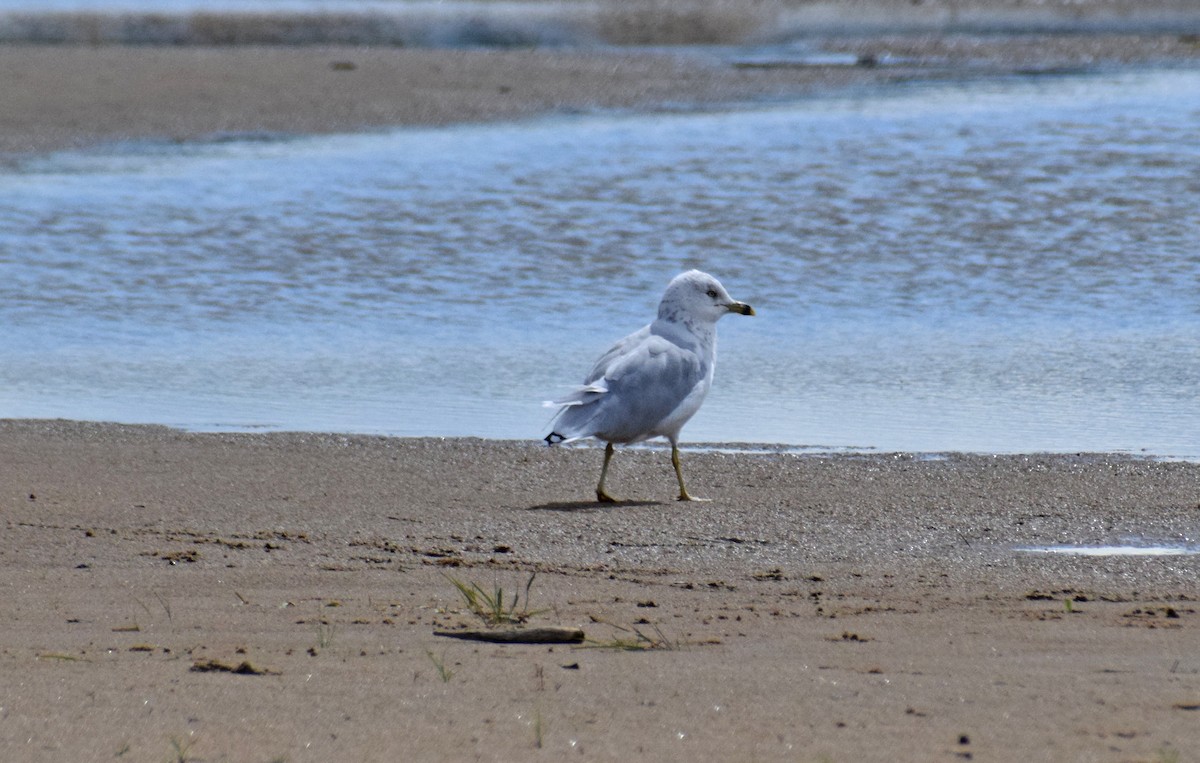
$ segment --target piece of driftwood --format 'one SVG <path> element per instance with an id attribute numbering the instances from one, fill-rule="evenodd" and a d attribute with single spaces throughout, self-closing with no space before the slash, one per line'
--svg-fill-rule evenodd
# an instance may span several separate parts
<path id="1" fill-rule="evenodd" d="M 434 635 L 438 636 L 496 643 L 515 643 L 536 644 L 559 643 L 580 643 L 584 641 L 585 635 L 583 629 L 572 627 L 550 626 L 546 627 L 486 630 L 434 631 Z"/>

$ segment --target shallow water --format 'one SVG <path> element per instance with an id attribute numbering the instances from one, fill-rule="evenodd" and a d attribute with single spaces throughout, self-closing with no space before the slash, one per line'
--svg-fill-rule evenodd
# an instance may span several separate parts
<path id="1" fill-rule="evenodd" d="M 1200 554 L 1200 546 L 1190 545 L 1131 545 L 1098 545 L 1094 546 L 1080 545 L 1076 546 L 1070 545 L 1055 546 L 1021 547 L 1014 550 L 1020 552 L 1038 554 L 1053 554 L 1071 556 L 1116 556 L 1120 557 L 1167 556 L 1190 556 Z"/>
<path id="2" fill-rule="evenodd" d="M 542 436 L 550 414 L 538 404 L 576 382 L 606 344 L 648 321 L 666 280 L 687 266 L 707 269 L 760 314 L 724 319 L 714 393 L 684 433 L 685 439 L 929 451 L 1122 451 L 1197 459 L 1200 427 L 1200 204 L 1200 71 L 1166 71 L 904 87 L 773 107 L 712 113 L 566 117 L 526 123 L 286 140 L 237 140 L 198 146 L 132 146 L 34 159 L 0 176 L 0 415 L 157 422 L 197 429 L 267 428 L 523 438 Z"/>

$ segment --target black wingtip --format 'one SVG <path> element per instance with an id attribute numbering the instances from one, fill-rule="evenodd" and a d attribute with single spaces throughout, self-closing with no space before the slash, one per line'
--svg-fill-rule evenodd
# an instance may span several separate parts
<path id="1" fill-rule="evenodd" d="M 567 439 L 562 435 L 556 432 L 552 432 L 544 438 L 544 439 L 547 444 L 552 446 L 561 442 Z"/>

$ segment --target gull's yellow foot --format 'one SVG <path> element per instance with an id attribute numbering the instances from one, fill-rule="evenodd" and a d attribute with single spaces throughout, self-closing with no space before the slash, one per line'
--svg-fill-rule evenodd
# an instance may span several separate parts
<path id="1" fill-rule="evenodd" d="M 605 480 L 607 476 L 609 465 L 614 453 L 614 445 L 610 442 L 606 444 L 604 461 L 599 482 L 596 489 L 596 493 L 597 501 L 601 503 L 616 503 L 617 499 L 608 494 L 604 487 Z"/>
<path id="2" fill-rule="evenodd" d="M 676 443 L 672 440 L 672 463 L 675 470 L 680 489 L 680 493 L 677 499 L 679 501 L 697 501 L 699 502 L 710 501 L 711 499 L 693 497 L 687 491 L 684 483 L 678 449 Z"/>

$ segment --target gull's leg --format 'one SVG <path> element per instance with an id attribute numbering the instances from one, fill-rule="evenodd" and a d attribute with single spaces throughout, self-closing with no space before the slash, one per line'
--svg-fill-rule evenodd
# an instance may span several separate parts
<path id="1" fill-rule="evenodd" d="M 618 501 L 605 491 L 604 485 L 610 462 L 614 452 L 614 445 L 610 442 L 606 444 L 605 455 L 599 482 L 596 489 L 596 496 L 598 501 L 602 503 L 614 503 Z"/>
<path id="2" fill-rule="evenodd" d="M 683 477 L 677 444 L 672 438 L 671 442 L 672 448 L 672 463 L 674 467 L 680 488 L 679 501 L 707 501 L 711 499 L 697 498 L 690 495 L 686 489 Z"/>

